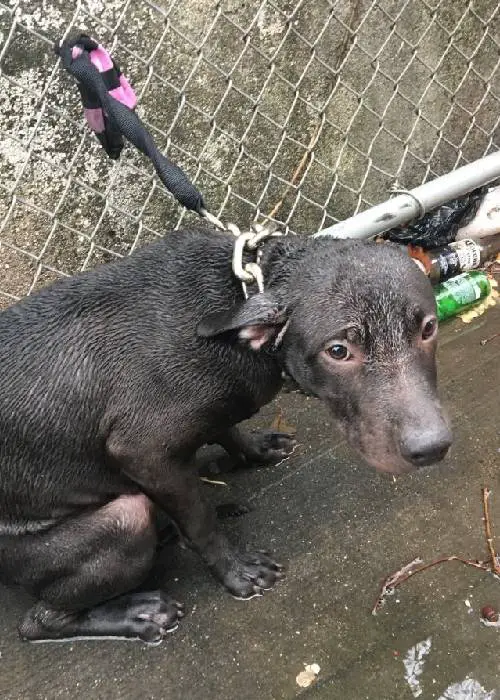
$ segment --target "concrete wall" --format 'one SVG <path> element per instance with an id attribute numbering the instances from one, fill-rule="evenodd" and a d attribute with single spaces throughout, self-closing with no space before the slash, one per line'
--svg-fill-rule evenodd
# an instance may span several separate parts
<path id="1" fill-rule="evenodd" d="M 86 129 L 74 83 L 57 65 L 50 45 L 71 27 L 85 29 L 114 50 L 114 55 L 140 95 L 139 114 L 148 122 L 159 145 L 197 181 L 211 210 L 244 227 L 258 213 L 268 213 L 282 197 L 314 134 L 318 138 L 299 180 L 299 187 L 290 189 L 277 216 L 295 233 L 309 233 L 387 198 L 392 184 L 410 187 L 499 146 L 500 70 L 499 66 L 500 16 L 494 0 L 457 1 L 345 0 L 279 0 L 259 3 L 246 0 L 155 0 L 84 0 L 78 4 L 62 0 L 12 0 L 0 6 L 0 308 L 62 274 L 69 274 L 125 253 L 193 216 L 185 214 L 152 176 L 152 166 L 130 148 L 118 163 L 111 162 Z"/>

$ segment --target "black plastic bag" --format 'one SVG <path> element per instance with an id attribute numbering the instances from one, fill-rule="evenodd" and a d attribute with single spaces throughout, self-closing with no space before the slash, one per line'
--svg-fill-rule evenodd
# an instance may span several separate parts
<path id="1" fill-rule="evenodd" d="M 454 240 L 459 229 L 469 224 L 475 216 L 484 196 L 491 185 L 487 185 L 477 189 L 459 198 L 449 201 L 444 205 L 426 214 L 421 218 L 406 226 L 390 229 L 382 234 L 381 238 L 403 245 L 411 244 L 426 249 L 430 249 L 446 245 Z"/>

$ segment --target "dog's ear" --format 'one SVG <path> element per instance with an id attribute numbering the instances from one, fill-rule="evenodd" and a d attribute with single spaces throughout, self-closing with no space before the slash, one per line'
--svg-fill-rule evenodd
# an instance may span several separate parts
<path id="1" fill-rule="evenodd" d="M 280 306 L 268 293 L 264 292 L 256 295 L 226 311 L 209 314 L 202 319 L 197 327 L 197 335 L 204 337 L 215 337 L 231 331 L 238 331 L 238 335 L 241 340 L 248 341 L 251 349 L 258 350 L 269 341 L 276 337 L 287 321 L 286 307 Z"/>

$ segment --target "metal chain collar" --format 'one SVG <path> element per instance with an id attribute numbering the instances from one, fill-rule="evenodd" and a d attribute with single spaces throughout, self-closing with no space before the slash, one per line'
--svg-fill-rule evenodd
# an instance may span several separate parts
<path id="1" fill-rule="evenodd" d="M 239 229 L 236 225 L 231 223 L 227 225 L 227 229 L 236 237 L 233 253 L 232 265 L 233 273 L 241 281 L 244 297 L 248 299 L 247 285 L 255 283 L 260 294 L 264 291 L 264 282 L 262 270 L 260 266 L 262 251 L 258 249 L 259 244 L 266 239 L 283 235 L 278 229 L 277 225 L 273 222 L 269 222 L 265 225 L 256 223 L 251 224 L 250 231 L 241 233 Z M 256 257 L 254 262 L 243 264 L 243 255 L 245 250 L 252 251 L 256 251 Z"/>
<path id="2" fill-rule="evenodd" d="M 221 221 L 204 209 L 201 216 L 221 230 L 228 231 L 235 236 L 235 241 L 232 260 L 232 268 L 234 275 L 241 281 L 244 297 L 248 299 L 247 285 L 256 283 L 259 293 L 264 292 L 264 282 L 262 270 L 260 266 L 262 251 L 258 250 L 259 244 L 268 238 L 284 235 L 278 229 L 278 225 L 270 221 L 265 224 L 254 223 L 250 225 L 250 230 L 242 233 L 235 224 L 231 223 L 224 226 Z M 245 251 L 257 251 L 255 261 L 243 264 L 243 256 Z"/>

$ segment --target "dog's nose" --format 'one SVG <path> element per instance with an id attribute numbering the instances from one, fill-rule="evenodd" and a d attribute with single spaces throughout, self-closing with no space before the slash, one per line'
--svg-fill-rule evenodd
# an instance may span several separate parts
<path id="1" fill-rule="evenodd" d="M 401 442 L 401 453 L 403 457 L 417 467 L 423 467 L 441 461 L 446 455 L 452 442 L 452 435 L 446 424 L 439 428 L 425 431 L 409 431 L 403 435 Z"/>

